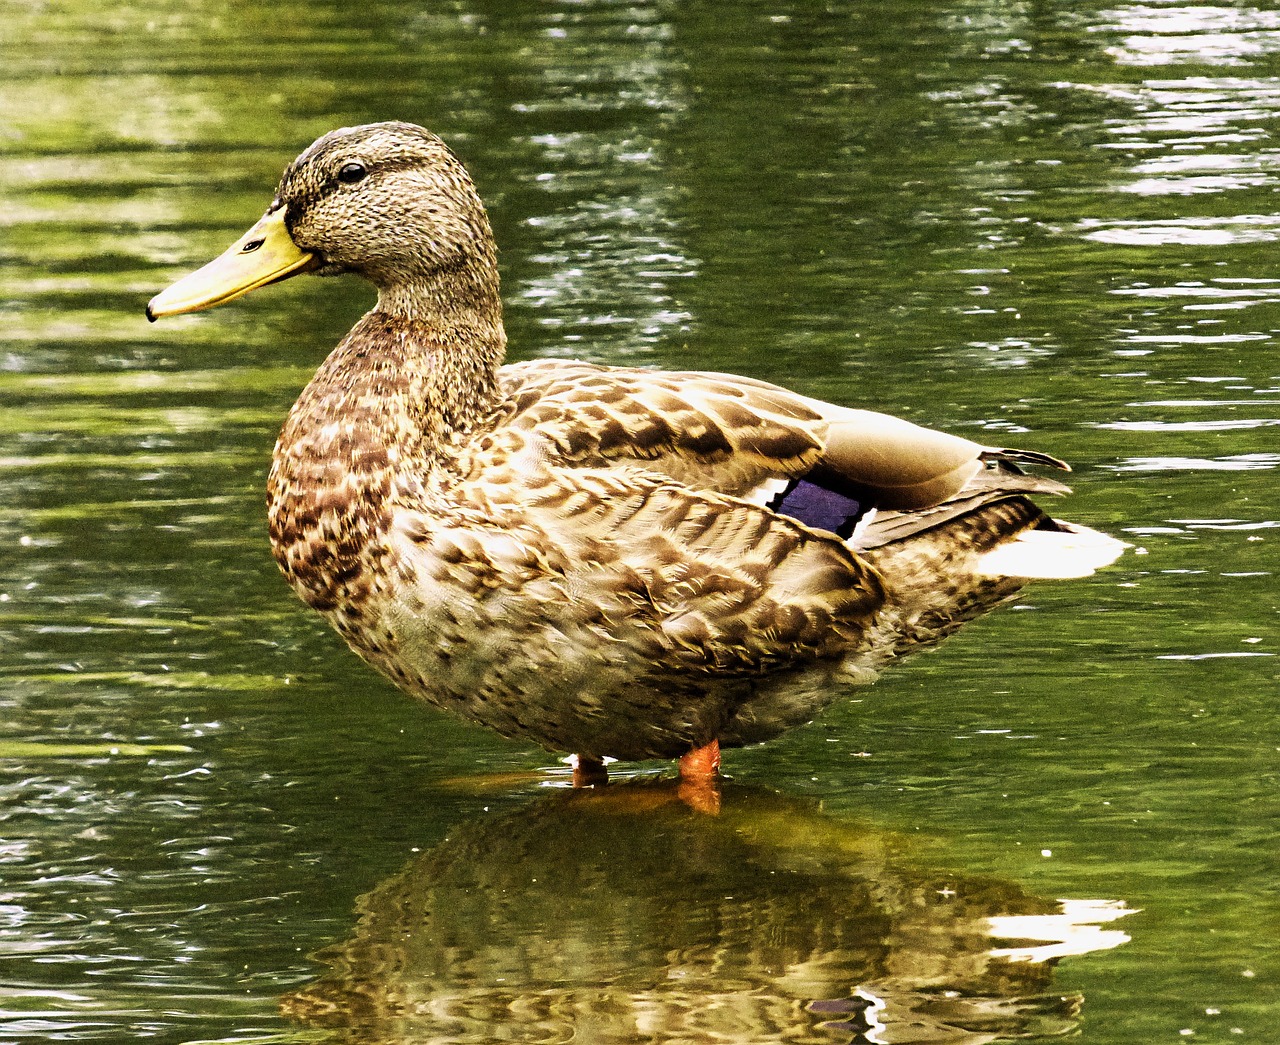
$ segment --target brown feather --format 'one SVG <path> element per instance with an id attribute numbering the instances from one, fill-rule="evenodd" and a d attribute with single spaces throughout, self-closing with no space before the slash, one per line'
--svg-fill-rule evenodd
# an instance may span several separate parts
<path id="1" fill-rule="evenodd" d="M 1022 474 L 1016 463 L 1061 464 L 1036 452 L 991 449 L 891 417 L 824 403 L 754 379 L 714 373 L 670 373 L 551 360 L 500 366 L 505 345 L 493 238 L 479 196 L 462 166 L 439 139 L 410 124 L 378 124 L 326 134 L 287 169 L 263 227 L 283 216 L 292 243 L 273 247 L 294 271 L 355 272 L 376 285 L 380 300 L 322 365 L 289 414 L 277 445 L 267 486 L 274 555 L 299 596 L 326 616 L 359 655 L 411 694 L 506 734 L 591 757 L 675 757 L 714 741 L 733 745 L 766 739 L 811 717 L 851 682 L 867 682 L 894 657 L 934 641 L 1019 589 L 1021 579 L 983 575 L 981 555 L 1035 527 L 1054 527 L 1027 495 L 1065 492 L 1065 486 Z M 852 512 L 853 541 L 771 505 L 800 481 Z M 246 291 L 215 287 L 206 302 L 192 295 L 198 272 L 151 314 L 197 309 Z"/>

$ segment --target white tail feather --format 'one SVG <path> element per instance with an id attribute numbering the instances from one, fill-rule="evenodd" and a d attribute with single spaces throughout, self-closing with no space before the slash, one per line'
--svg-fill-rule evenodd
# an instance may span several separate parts
<path id="1" fill-rule="evenodd" d="M 1069 523 L 1059 523 L 1063 530 L 1026 530 L 1014 539 L 1003 543 L 980 557 L 976 569 L 979 574 L 989 576 L 1053 579 L 1068 579 L 1088 576 L 1115 561 L 1130 545 L 1095 530 Z"/>

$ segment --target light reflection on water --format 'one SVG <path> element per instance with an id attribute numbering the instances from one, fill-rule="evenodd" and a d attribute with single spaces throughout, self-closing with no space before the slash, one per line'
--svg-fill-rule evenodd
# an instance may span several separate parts
<path id="1" fill-rule="evenodd" d="M 707 816 L 683 805 L 674 786 L 631 783 L 592 793 L 561 793 L 463 827 L 359 899 L 356 934 L 318 955 L 330 972 L 284 1000 L 285 1012 L 307 1024 L 346 1031 L 353 1040 L 478 1043 L 509 1039 L 631 1041 L 921 1041 L 968 1045 L 998 1037 L 1058 1036 L 1074 1028 L 1082 999 L 1051 992 L 1051 973 L 1058 959 L 1123 945 L 1129 936 L 1110 925 L 1129 910 L 1104 900 L 1065 904 L 1033 897 L 1007 882 L 940 873 L 912 863 L 900 838 L 821 817 L 815 805 L 738 787 L 726 788 L 719 816 Z"/>
<path id="2" fill-rule="evenodd" d="M 73 2 L 5 11 L 0 270 L 0 711 L 0 1038 L 244 1038 L 282 1031 L 277 997 L 321 990 L 311 953 L 332 943 L 350 956 L 397 924 L 378 904 L 413 865 L 441 870 L 406 887 L 416 898 L 445 895 L 470 868 L 457 840 L 503 822 L 474 874 L 529 871 L 503 842 L 540 823 L 526 776 L 549 758 L 414 708 L 367 674 L 282 588 L 262 535 L 261 481 L 280 418 L 322 353 L 369 303 L 367 290 L 336 281 L 285 286 L 212 316 L 148 329 L 141 304 L 172 277 L 220 249 L 261 211 L 283 163 L 329 127 L 378 118 L 414 118 L 447 136 L 476 173 L 499 234 L 513 352 L 735 370 L 985 438 L 1060 453 L 1078 466 L 1066 514 L 1125 535 L 1139 547 L 1113 571 L 1081 585 L 1047 585 L 779 743 L 731 757 L 738 779 L 827 803 L 823 828 L 799 805 L 778 814 L 823 838 L 766 869 L 813 876 L 849 838 L 909 834 L 960 881 L 991 880 L 997 897 L 1115 897 L 1140 908 L 1129 945 L 1062 964 L 1051 989 L 1084 994 L 1083 1041 L 1268 1040 L 1275 1004 L 1274 903 L 1276 572 L 1276 158 L 1278 24 L 1264 6 L 923 4 L 488 3 L 248 6 L 227 0 L 189 12 L 163 0 L 110 7 Z M 678 904 L 690 852 L 636 881 L 626 859 L 662 819 L 615 824 L 619 862 L 589 861 L 618 903 Z M 752 920 L 711 892 L 685 891 L 745 934 L 804 925 L 817 937 L 842 914 L 794 889 L 771 895 L 758 862 Z M 820 890 L 909 893 L 913 863 L 833 870 Z M 562 879 L 590 835 L 569 821 L 529 843 Z M 455 927 L 505 961 L 541 938 L 457 915 Z M 720 854 L 746 841 L 682 822 L 677 831 Z M 886 948 L 908 966 L 940 951 L 898 936 Z M 616 933 L 626 946 L 657 946 L 658 929 Z"/>
<path id="3" fill-rule="evenodd" d="M 1270 53 L 1280 52 L 1280 19 L 1274 11 L 1243 5 L 1224 7 L 1196 4 L 1157 5 L 1153 4 L 1126 5 L 1104 15 L 1107 21 L 1098 27 L 1126 34 L 1120 44 L 1107 49 L 1108 56 L 1121 64 L 1145 67 L 1183 64 L 1245 66 Z"/>
<path id="4" fill-rule="evenodd" d="M 524 205 L 534 211 L 524 221 L 542 248 L 527 255 L 531 271 L 507 290 L 516 322 L 525 309 L 540 329 L 544 353 L 569 356 L 605 352 L 628 357 L 660 339 L 687 333 L 693 317 L 678 304 L 679 284 L 696 273 L 697 263 L 682 243 L 666 166 L 662 133 L 685 109 L 682 62 L 671 50 L 671 28 L 656 12 L 640 7 L 580 7 L 547 12 L 545 26 L 524 58 L 542 67 L 528 98 L 511 106 L 532 131 L 527 140 L 537 149 L 520 181 L 537 194 Z M 589 114 L 591 129 L 564 130 L 566 119 L 578 124 Z"/>

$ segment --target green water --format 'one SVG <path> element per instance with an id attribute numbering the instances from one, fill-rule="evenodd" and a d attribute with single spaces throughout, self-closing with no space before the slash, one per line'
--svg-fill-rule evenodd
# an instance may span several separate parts
<path id="1" fill-rule="evenodd" d="M 1280 18 L 1264 3 L 613 2 L 115 3 L 5 1 L 0 17 L 0 1040 L 562 1041 L 708 1042 L 981 1040 L 973 1012 L 937 1010 L 945 987 L 966 999 L 1041 998 L 986 1018 L 994 1035 L 1077 1033 L 1095 1043 L 1274 1041 L 1278 1006 L 1278 519 L 1280 151 Z M 1075 494 L 1055 510 L 1134 544 L 1119 565 L 1086 582 L 1046 583 L 784 739 L 729 755 L 723 815 L 706 818 L 670 802 L 647 765 L 605 796 L 569 796 L 554 757 L 422 710 L 370 674 L 286 589 L 269 557 L 261 492 L 277 426 L 311 370 L 372 299 L 358 282 L 297 280 L 212 313 L 149 327 L 141 310 L 152 293 L 222 249 L 264 210 L 283 164 L 330 127 L 392 117 L 423 123 L 450 140 L 477 178 L 499 238 L 513 359 L 547 355 L 748 373 L 843 403 L 877 407 L 984 441 L 1043 449 L 1073 461 Z M 1125 903 L 1124 944 L 1039 963 L 993 966 L 977 917 L 1048 913 L 1058 898 Z M 859 985 L 883 1000 L 892 1038 L 848 1003 Z"/>

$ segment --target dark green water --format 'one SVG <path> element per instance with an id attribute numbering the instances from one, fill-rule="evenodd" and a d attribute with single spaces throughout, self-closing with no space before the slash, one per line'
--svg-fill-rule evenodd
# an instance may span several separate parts
<path id="1" fill-rule="evenodd" d="M 1278 632 L 1280 225 L 1280 16 L 1262 3 L 621 2 L 101 3 L 6 1 L 0 22 L 0 1040 L 561 1041 L 602 1042 L 979 1041 L 1076 1029 L 1086 1043 L 1273 1042 L 1280 995 Z M 210 314 L 149 327 L 141 311 L 151 294 L 224 247 L 263 211 L 283 164 L 330 127 L 391 117 L 425 123 L 456 146 L 487 198 L 500 243 L 512 354 L 735 370 L 847 404 L 874 406 L 981 440 L 1040 448 L 1073 460 L 1075 494 L 1059 511 L 1135 544 L 1119 565 L 1086 582 L 1047 583 L 774 745 L 729 754 L 724 816 L 697 817 L 641 777 L 600 796 L 569 795 L 554 758 L 422 710 L 372 675 L 284 588 L 267 551 L 261 490 L 277 426 L 312 369 L 372 299 L 357 282 L 298 280 Z M 1074 939 L 1063 961 L 1004 963 L 988 953 L 1025 931 L 985 917 L 1052 914 L 1057 899 L 1120 902 L 1139 912 Z"/>

